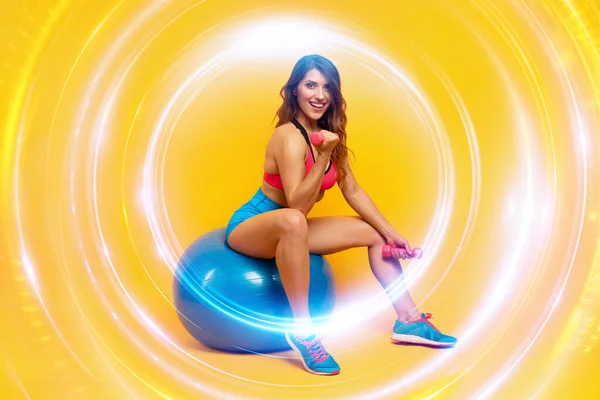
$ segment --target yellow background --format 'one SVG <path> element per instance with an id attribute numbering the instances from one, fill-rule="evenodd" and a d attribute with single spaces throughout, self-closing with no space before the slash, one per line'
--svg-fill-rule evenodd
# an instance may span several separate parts
<path id="1" fill-rule="evenodd" d="M 19 1 L 3 6 L 0 87 L 2 136 L 1 301 L 2 399 L 241 398 L 466 398 L 487 395 L 493 398 L 599 398 L 600 272 L 598 261 L 598 150 L 600 78 L 599 9 L 593 2 L 451 1 L 447 2 L 319 1 Z M 451 351 L 392 346 L 388 338 L 394 318 L 392 310 L 354 315 L 365 322 L 324 339 L 342 366 L 342 375 L 330 379 L 304 373 L 289 352 L 273 357 L 228 355 L 207 350 L 188 337 L 171 306 L 172 260 L 201 233 L 224 226 L 232 212 L 255 192 L 261 180 L 263 153 L 280 100 L 278 93 L 303 49 L 281 37 L 281 47 L 226 62 L 190 84 L 179 98 L 177 90 L 201 67 L 242 39 L 239 28 L 272 25 L 293 17 L 296 37 L 315 37 L 311 29 L 327 27 L 382 59 L 340 45 L 327 47 L 314 39 L 314 49 L 338 65 L 348 109 L 348 144 L 357 156 L 351 162 L 357 178 L 382 212 L 412 245 L 424 247 L 425 260 L 405 263 L 413 297 L 441 330 L 458 336 L 460 345 Z M 343 309 L 382 294 L 369 270 L 364 248 L 328 257 L 337 276 L 339 321 L 346 321 Z M 313 210 L 311 216 L 352 214 L 336 188 Z M 151 193 L 143 192 L 145 163 L 163 112 L 167 127 L 158 132 Z M 147 198 L 159 204 L 157 223 L 168 247 L 160 248 L 149 224 Z M 407 80 L 392 74 L 388 62 Z"/>

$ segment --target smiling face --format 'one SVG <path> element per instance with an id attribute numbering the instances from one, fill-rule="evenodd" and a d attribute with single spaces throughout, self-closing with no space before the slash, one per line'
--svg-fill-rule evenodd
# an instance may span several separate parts
<path id="1" fill-rule="evenodd" d="M 318 69 L 314 68 L 306 73 L 304 77 L 299 83 L 294 91 L 298 105 L 302 113 L 310 120 L 316 121 L 322 117 L 329 107 L 331 103 L 330 85 L 328 81 Z"/>

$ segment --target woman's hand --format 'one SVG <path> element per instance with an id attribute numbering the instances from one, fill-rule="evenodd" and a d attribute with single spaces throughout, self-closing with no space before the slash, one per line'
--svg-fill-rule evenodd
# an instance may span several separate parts
<path id="1" fill-rule="evenodd" d="M 319 155 L 323 155 L 329 157 L 331 153 L 339 141 L 339 136 L 336 134 L 326 130 L 321 130 L 320 132 L 324 138 L 323 142 L 319 145 L 314 145 Z"/>
<path id="2" fill-rule="evenodd" d="M 394 248 L 395 248 L 392 252 L 392 256 L 395 258 L 399 258 L 404 259 L 408 258 L 412 251 L 409 244 L 407 240 L 396 232 L 392 231 L 390 234 L 384 235 L 386 242 Z M 399 251 L 399 248 L 404 248 L 408 254 Z"/>

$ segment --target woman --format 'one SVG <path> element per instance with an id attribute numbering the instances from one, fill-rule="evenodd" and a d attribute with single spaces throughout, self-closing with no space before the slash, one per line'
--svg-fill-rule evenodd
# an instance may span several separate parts
<path id="1" fill-rule="evenodd" d="M 341 93 L 339 72 L 330 60 L 318 55 L 307 55 L 297 62 L 288 81 L 280 92 L 284 102 L 277 112 L 278 121 L 275 131 L 267 144 L 262 185 L 253 198 L 234 213 L 226 229 L 226 240 L 230 247 L 243 254 L 258 258 L 275 258 L 283 285 L 290 303 L 297 329 L 286 334 L 287 342 L 300 353 L 305 367 L 309 372 L 321 375 L 337 375 L 340 367 L 322 345 L 311 326 L 308 306 L 309 272 L 309 253 L 325 255 L 356 247 L 367 247 L 371 270 L 384 289 L 403 277 L 399 259 L 405 256 L 394 250 L 394 257 L 386 258 L 382 257 L 382 247 L 387 244 L 411 251 L 408 241 L 398 234 L 355 180 L 347 159 L 345 102 Z M 431 315 L 419 314 L 409 292 L 391 300 L 398 318 L 394 325 L 392 339 L 396 342 L 424 343 L 429 345 L 446 346 L 455 344 L 457 339 L 440 333 L 428 320 Z M 311 218 L 306 217 L 311 209 L 337 181 L 347 203 L 358 213 L 358 217 L 342 216 Z M 320 131 L 324 139 L 320 145 L 310 145 L 308 132 Z"/>

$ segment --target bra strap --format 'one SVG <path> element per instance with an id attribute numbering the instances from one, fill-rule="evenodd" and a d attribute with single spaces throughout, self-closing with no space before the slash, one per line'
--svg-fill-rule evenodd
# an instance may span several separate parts
<path id="1" fill-rule="evenodd" d="M 294 118 L 291 122 L 299 129 L 305 140 L 306 141 L 311 153 L 314 162 L 316 162 L 316 159 L 314 155 L 312 147 L 310 144 L 310 140 L 307 132 L 305 128 Z"/>

